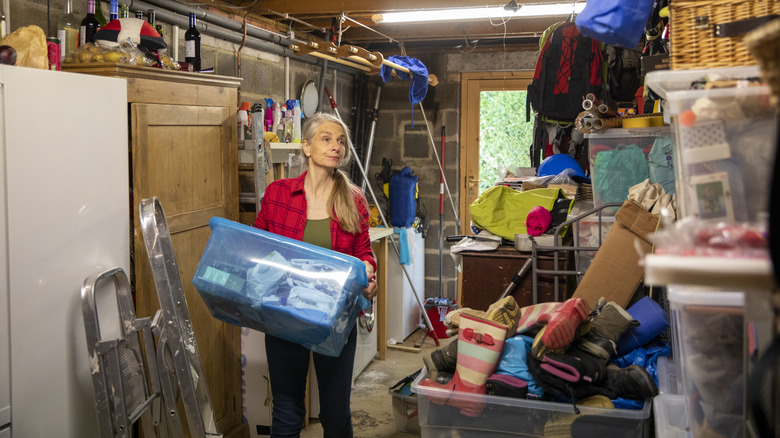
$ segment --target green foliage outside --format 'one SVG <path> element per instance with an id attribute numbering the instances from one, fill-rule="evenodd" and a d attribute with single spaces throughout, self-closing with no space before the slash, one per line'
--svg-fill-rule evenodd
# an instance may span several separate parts
<path id="1" fill-rule="evenodd" d="M 479 189 L 480 193 L 495 184 L 498 179 L 503 179 L 503 171 L 507 168 L 513 169 L 517 167 L 530 167 L 529 149 L 532 141 L 533 121 L 525 122 L 526 91 L 491 91 L 480 93 L 480 152 Z"/>

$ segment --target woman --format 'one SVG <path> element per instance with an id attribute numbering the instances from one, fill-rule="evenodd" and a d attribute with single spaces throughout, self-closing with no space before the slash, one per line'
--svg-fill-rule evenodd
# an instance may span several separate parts
<path id="1" fill-rule="evenodd" d="M 369 219 L 366 198 L 339 168 L 350 160 L 351 145 L 348 129 L 338 118 L 318 112 L 308 120 L 303 132 L 302 150 L 307 159 L 307 171 L 298 177 L 275 181 L 266 188 L 254 227 L 354 256 L 364 262 L 370 283 L 363 291 L 364 298 L 373 299 L 377 288 L 375 278 L 376 263 L 369 239 Z M 310 351 L 299 345 L 267 334 L 265 340 L 273 400 L 272 437 L 299 436 L 305 417 L 305 393 Z M 318 382 L 320 402 L 320 418 L 325 437 L 353 437 L 350 407 L 350 393 L 356 345 L 356 331 L 354 327 L 339 357 L 331 357 L 314 353 L 314 364 Z"/>

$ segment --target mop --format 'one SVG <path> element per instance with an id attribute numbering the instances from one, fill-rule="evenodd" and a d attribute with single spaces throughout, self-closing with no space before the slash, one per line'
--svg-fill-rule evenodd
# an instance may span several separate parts
<path id="1" fill-rule="evenodd" d="M 434 340 L 436 346 L 440 346 L 439 339 L 435 332 L 432 324 L 425 310 L 425 308 L 415 288 L 412 280 L 405 266 L 402 263 L 401 267 L 412 289 L 413 294 L 418 304 L 427 327 L 429 336 Z M 358 158 L 357 152 L 350 142 L 351 151 L 356 157 L 355 162 L 358 166 L 363 178 L 367 181 L 368 177 L 362 164 Z M 329 100 L 337 118 L 343 122 L 335 101 L 327 88 L 326 89 Z M 400 251 L 393 233 L 389 237 L 396 255 L 400 259 Z M 379 205 L 373 189 L 370 184 L 367 187 L 375 205 Z M 377 209 L 383 224 L 389 228 L 389 223 L 386 219 L 381 209 Z"/>

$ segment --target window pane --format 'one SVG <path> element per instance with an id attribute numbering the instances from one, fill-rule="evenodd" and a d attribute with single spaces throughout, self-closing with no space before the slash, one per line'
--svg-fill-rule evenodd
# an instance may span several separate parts
<path id="1" fill-rule="evenodd" d="M 533 120 L 526 122 L 525 117 L 526 96 L 528 92 L 524 91 L 484 91 L 480 93 L 480 120 L 479 124 L 480 132 L 480 158 L 479 189 L 480 193 L 493 185 L 504 177 L 503 170 L 509 167 L 512 171 L 516 167 L 530 167 L 529 149 L 532 142 Z"/>

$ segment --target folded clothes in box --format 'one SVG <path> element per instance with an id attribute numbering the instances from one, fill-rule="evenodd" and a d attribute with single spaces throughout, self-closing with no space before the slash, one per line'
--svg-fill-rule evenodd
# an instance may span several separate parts
<path id="1" fill-rule="evenodd" d="M 212 232 L 193 278 L 193 283 L 212 315 L 216 318 L 227 323 L 253 329 L 300 344 L 316 352 L 336 357 L 341 351 L 361 309 L 362 290 L 367 284 L 365 264 L 357 258 L 227 220 L 215 217 L 209 222 Z"/>

